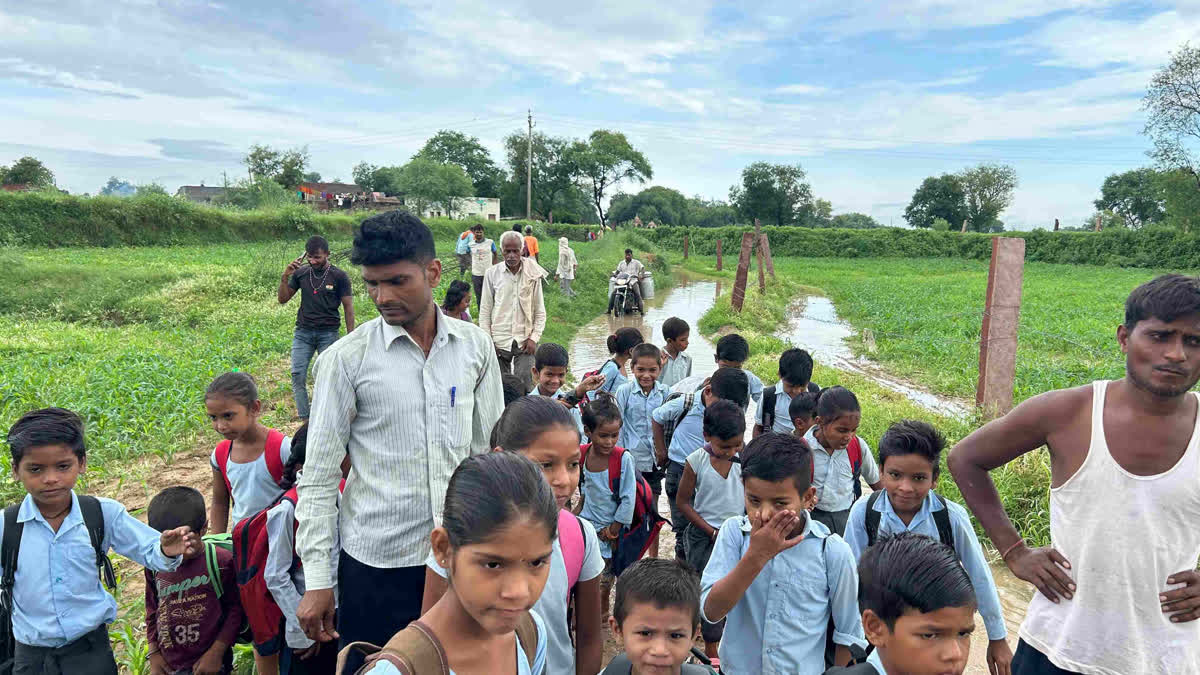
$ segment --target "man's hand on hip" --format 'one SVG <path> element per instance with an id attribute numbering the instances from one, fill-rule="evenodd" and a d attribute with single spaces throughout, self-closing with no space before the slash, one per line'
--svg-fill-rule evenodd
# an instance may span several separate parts
<path id="1" fill-rule="evenodd" d="M 525 354 L 532 355 L 534 354 L 537 348 L 537 344 L 534 340 L 530 339 L 526 339 L 523 345 L 522 350 Z"/>

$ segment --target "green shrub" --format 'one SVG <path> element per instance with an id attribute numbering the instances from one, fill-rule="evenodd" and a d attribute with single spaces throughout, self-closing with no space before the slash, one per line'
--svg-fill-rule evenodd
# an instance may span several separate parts
<path id="1" fill-rule="evenodd" d="M 1036 262 L 1131 267 L 1200 268 L 1200 234 L 1162 228 L 1144 230 L 1112 229 L 1099 232 L 1053 232 L 1042 230 L 1027 232 L 1007 232 L 999 235 L 899 228 L 852 229 L 789 227 L 765 227 L 773 256 L 857 258 L 960 258 L 982 260 L 990 259 L 992 236 L 1022 237 L 1026 243 L 1026 261 Z M 661 227 L 645 231 L 646 237 L 668 250 L 682 250 L 684 234 L 690 235 L 690 251 L 698 255 L 714 255 L 717 239 L 722 239 L 725 255 L 735 257 L 745 227 L 693 228 Z"/>

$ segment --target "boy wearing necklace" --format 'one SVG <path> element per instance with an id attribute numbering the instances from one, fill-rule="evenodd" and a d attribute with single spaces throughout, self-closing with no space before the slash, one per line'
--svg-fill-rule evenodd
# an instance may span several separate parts
<path id="1" fill-rule="evenodd" d="M 298 419 L 308 420 L 310 410 L 307 389 L 307 380 L 309 365 L 314 355 L 322 352 L 338 338 L 339 306 L 344 309 L 346 333 L 353 332 L 355 324 L 351 284 L 347 274 L 329 262 L 329 244 L 322 236 L 313 236 L 306 243 L 305 254 L 289 263 L 284 272 L 277 293 L 279 304 L 286 304 L 298 291 L 301 297 L 291 351 L 291 369 L 293 393 Z"/>

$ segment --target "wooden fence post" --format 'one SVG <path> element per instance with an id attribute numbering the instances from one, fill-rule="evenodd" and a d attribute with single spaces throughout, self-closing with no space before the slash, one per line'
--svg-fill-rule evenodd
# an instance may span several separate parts
<path id="1" fill-rule="evenodd" d="M 731 296 L 731 305 L 733 310 L 740 313 L 743 306 L 747 281 L 751 250 L 754 235 L 749 232 L 743 233 L 734 287 Z"/>
<path id="2" fill-rule="evenodd" d="M 998 417 L 1012 409 L 1020 308 L 1022 291 L 1025 242 L 1021 237 L 993 237 L 985 307 L 982 321 L 976 405 L 982 408 L 985 417 Z"/>
<path id="3" fill-rule="evenodd" d="M 773 280 L 776 278 L 774 266 L 770 248 L 768 235 L 763 232 L 760 236 L 759 246 L 762 251 L 766 265 L 766 270 Z"/>
<path id="4" fill-rule="evenodd" d="M 685 260 L 688 259 L 690 238 L 685 233 L 683 241 L 683 257 Z"/>
<path id="5" fill-rule="evenodd" d="M 722 240 L 718 239 L 716 242 L 716 271 L 720 271 L 723 269 L 722 248 Z"/>
<path id="6" fill-rule="evenodd" d="M 760 294 L 765 294 L 765 272 L 763 246 L 764 238 L 760 234 L 757 239 L 758 244 L 756 249 L 757 255 L 758 279 L 758 285 Z"/>

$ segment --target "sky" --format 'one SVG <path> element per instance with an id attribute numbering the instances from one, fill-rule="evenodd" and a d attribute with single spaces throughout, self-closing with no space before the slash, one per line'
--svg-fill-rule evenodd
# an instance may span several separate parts
<path id="1" fill-rule="evenodd" d="M 1079 224 L 1091 214 L 1104 176 L 1150 164 L 1141 101 L 1152 74 L 1187 40 L 1200 40 L 1200 0 L 1173 3 L 1088 0 L 907 1 L 819 0 L 737 3 L 612 0 L 596 3 L 401 0 L 358 2 L 260 0 L 252 3 L 127 1 L 34 3 L 0 0 L 0 166 L 28 154 L 44 160 L 65 190 L 95 194 L 111 175 L 137 183 L 218 185 L 246 174 L 241 158 L 252 143 L 309 148 L 313 168 L 327 179 L 349 179 L 355 163 L 401 165 L 441 128 L 474 135 L 503 163 L 502 137 L 525 129 L 527 110 L 541 133 L 582 138 L 598 127 L 624 132 L 654 167 L 651 182 L 710 199 L 726 199 L 742 168 L 755 160 L 802 165 L 817 197 L 832 201 L 835 213 L 857 211 L 898 227 L 911 194 L 924 178 L 985 162 L 1011 164 L 1020 178 L 1011 207 L 1000 217 L 1011 230 Z"/>

